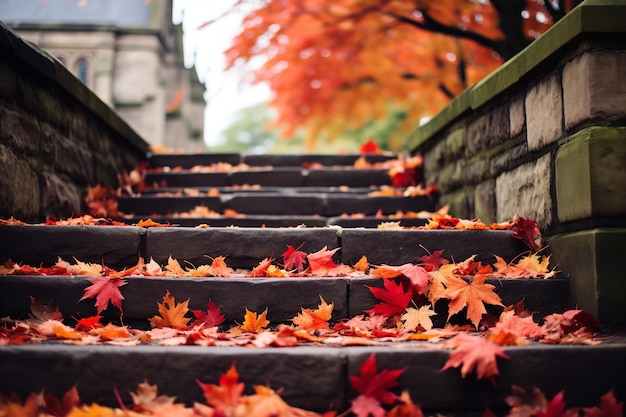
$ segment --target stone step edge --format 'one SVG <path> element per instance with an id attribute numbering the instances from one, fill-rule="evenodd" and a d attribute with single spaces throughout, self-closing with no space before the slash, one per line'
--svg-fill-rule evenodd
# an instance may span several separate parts
<path id="1" fill-rule="evenodd" d="M 137 384 L 146 381 L 159 386 L 159 394 L 176 396 L 181 403 L 203 402 L 202 392 L 195 381 L 217 384 L 219 376 L 235 363 L 241 379 L 248 385 L 267 385 L 276 390 L 281 389 L 283 398 L 291 405 L 322 413 L 330 408 L 342 411 L 349 407 L 349 400 L 359 395 L 350 387 L 349 376 L 359 374 L 359 367 L 374 353 L 379 370 L 406 369 L 398 378 L 397 394 L 402 389 L 408 389 L 414 402 L 419 403 L 426 412 L 440 412 L 446 415 L 466 412 L 501 411 L 506 408 L 503 401 L 510 393 L 513 385 L 529 389 L 537 386 L 549 399 L 563 390 L 568 407 L 598 405 L 600 396 L 612 389 L 620 402 L 626 395 L 626 381 L 616 369 L 626 369 L 626 344 L 623 340 L 615 343 L 593 346 L 532 345 L 503 348 L 510 360 L 498 359 L 499 374 L 493 383 L 483 380 L 477 381 L 473 374 L 463 379 L 458 369 L 441 370 L 448 358 L 449 350 L 419 349 L 409 346 L 332 347 L 308 346 L 288 348 L 202 347 L 192 346 L 170 347 L 139 346 L 135 347 L 55 345 L 51 344 L 12 346 L 0 348 L 0 391 L 7 393 L 14 392 L 23 396 L 44 389 L 59 396 L 76 384 L 84 403 L 96 401 L 113 406 L 118 405 L 114 393 L 115 387 L 128 402 L 128 392 L 136 390 Z"/>
<path id="2" fill-rule="evenodd" d="M 32 265 L 53 265 L 59 256 L 67 260 L 77 259 L 83 262 L 103 263 L 112 268 L 133 267 L 141 256 L 148 262 L 151 258 L 161 265 L 166 265 L 170 256 L 180 262 L 185 261 L 197 266 L 209 263 L 217 256 L 226 256 L 228 266 L 232 268 L 252 269 L 264 258 L 275 257 L 282 263 L 282 255 L 290 245 L 308 254 L 318 251 L 324 247 L 331 249 L 340 248 L 332 258 L 336 264 L 354 265 L 362 256 L 366 256 L 370 264 L 401 265 L 407 263 L 417 263 L 420 257 L 443 249 L 442 257 L 457 263 L 475 254 L 477 261 L 492 264 L 495 260 L 494 253 L 508 262 L 528 250 L 521 240 L 513 238 L 510 230 L 473 230 L 469 231 L 447 230 L 390 230 L 342 228 L 337 226 L 314 228 L 193 228 L 161 227 L 143 228 L 131 226 L 0 226 L 0 263 L 5 263 L 7 259 Z"/>

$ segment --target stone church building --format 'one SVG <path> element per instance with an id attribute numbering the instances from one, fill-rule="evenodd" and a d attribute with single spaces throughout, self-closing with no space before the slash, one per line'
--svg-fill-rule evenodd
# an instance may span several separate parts
<path id="1" fill-rule="evenodd" d="M 172 0 L 0 0 L 0 19 L 24 38 L 52 54 L 106 103 L 114 109 L 150 144 L 176 150 L 200 151 L 204 148 L 203 135 L 205 101 L 204 96 L 205 86 L 199 81 L 195 67 L 184 68 L 182 24 L 174 25 L 172 21 Z"/>

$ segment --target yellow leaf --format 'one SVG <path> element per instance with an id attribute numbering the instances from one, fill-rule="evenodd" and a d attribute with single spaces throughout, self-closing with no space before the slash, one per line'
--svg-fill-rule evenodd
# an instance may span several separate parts
<path id="1" fill-rule="evenodd" d="M 292 322 L 300 329 L 312 331 L 320 329 L 329 329 L 328 320 L 331 318 L 334 307 L 334 303 L 327 304 L 324 299 L 320 296 L 321 302 L 316 310 L 306 309 L 303 308 L 301 313 L 292 319 Z"/>
<path id="2" fill-rule="evenodd" d="M 180 265 L 180 263 L 176 260 L 169 256 L 167 266 L 166 264 L 165 270 L 167 273 L 173 276 L 177 277 L 184 276 L 185 272 Z"/>
<path id="3" fill-rule="evenodd" d="M 430 317 L 437 314 L 432 310 L 430 305 L 426 305 L 416 309 L 411 307 L 407 308 L 401 318 L 404 323 L 404 330 L 415 330 L 419 326 L 423 327 L 426 330 L 431 330 L 433 326 L 432 319 L 431 321 Z"/>

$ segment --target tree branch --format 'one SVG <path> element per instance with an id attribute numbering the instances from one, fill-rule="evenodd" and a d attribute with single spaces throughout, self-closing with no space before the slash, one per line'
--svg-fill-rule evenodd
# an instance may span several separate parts
<path id="1" fill-rule="evenodd" d="M 399 21 L 416 27 L 425 30 L 464 39 L 472 40 L 481 45 L 499 52 L 499 43 L 492 39 L 482 35 L 476 32 L 463 30 L 456 27 L 443 24 L 435 19 L 427 13 L 423 11 L 421 11 L 424 21 L 421 22 L 402 15 L 387 11 L 383 11 L 383 13 L 398 20 Z"/>

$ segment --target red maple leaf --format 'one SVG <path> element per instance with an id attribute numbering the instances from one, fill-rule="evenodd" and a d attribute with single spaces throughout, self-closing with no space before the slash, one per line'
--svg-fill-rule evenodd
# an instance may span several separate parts
<path id="1" fill-rule="evenodd" d="M 126 281 L 120 278 L 112 279 L 108 277 L 103 276 L 92 278 L 87 279 L 93 284 L 85 289 L 83 297 L 78 301 L 81 301 L 87 298 L 96 298 L 95 306 L 97 310 L 98 315 L 108 307 L 109 302 L 115 307 L 122 312 L 122 301 L 124 299 L 119 288 L 120 287 L 126 284 Z"/>
<path id="2" fill-rule="evenodd" d="M 378 144 L 370 137 L 367 142 L 364 143 L 360 146 L 359 151 L 360 154 L 380 154 L 381 150 Z"/>
<path id="3" fill-rule="evenodd" d="M 566 404 L 563 400 L 563 390 L 557 394 L 555 396 L 552 400 L 548 402 L 545 410 L 538 410 L 534 413 L 536 417 L 566 417 L 570 416 L 573 417 L 578 415 L 578 412 L 574 412 L 573 410 L 565 411 Z"/>
<path id="4" fill-rule="evenodd" d="M 383 369 L 378 374 L 375 356 L 373 352 L 368 359 L 360 366 L 360 375 L 350 375 L 351 386 L 361 395 L 352 401 L 352 411 L 361 416 L 368 416 L 367 411 L 375 415 L 379 415 L 370 410 L 378 410 L 381 404 L 391 404 L 399 399 L 397 395 L 387 390 L 398 385 L 397 379 L 406 369 L 390 370 Z M 361 414 L 357 413 L 358 409 Z"/>
<path id="5" fill-rule="evenodd" d="M 328 250 L 326 245 L 321 250 L 307 255 L 307 257 L 311 271 L 312 272 L 318 272 L 332 268 L 337 266 L 333 263 L 332 256 L 340 249 L 338 248 Z"/>
<path id="6" fill-rule="evenodd" d="M 217 409 L 222 412 L 224 416 L 229 415 L 239 405 L 241 397 L 245 387 L 243 383 L 239 383 L 238 379 L 239 375 L 235 367 L 235 363 L 233 363 L 226 373 L 222 374 L 219 379 L 219 385 L 211 384 L 207 384 L 197 381 L 203 391 L 207 404 Z"/>
<path id="7" fill-rule="evenodd" d="M 618 404 L 612 389 L 611 391 L 601 397 L 600 407 L 586 408 L 583 409 L 585 417 L 619 417 L 624 416 L 622 415 L 624 402 L 619 403 Z"/>
<path id="8" fill-rule="evenodd" d="M 515 216 L 513 220 L 512 228 L 513 232 L 510 236 L 522 240 L 533 252 L 539 251 L 542 247 L 542 236 L 537 224 L 532 220 Z"/>
<path id="9" fill-rule="evenodd" d="M 256 267 L 252 269 L 249 275 L 249 277 L 263 277 L 267 276 L 267 271 L 268 269 L 271 265 L 274 260 L 274 258 L 270 257 L 271 258 L 266 258 L 261 261 L 260 262 Z"/>
<path id="10" fill-rule="evenodd" d="M 496 360 L 498 356 L 506 359 L 510 358 L 505 353 L 500 345 L 487 340 L 481 336 L 473 336 L 466 334 L 459 334 L 449 341 L 449 346 L 455 349 L 450 354 L 449 358 L 440 372 L 450 368 L 456 368 L 462 365 L 461 370 L 462 377 L 464 378 L 475 369 L 478 379 L 486 378 L 494 382 L 496 377 L 499 373 Z"/>
<path id="11" fill-rule="evenodd" d="M 304 268 L 303 263 L 307 255 L 305 252 L 299 250 L 300 246 L 296 249 L 292 246 L 288 244 L 288 248 L 283 254 L 283 264 L 286 271 L 292 270 L 294 265 L 298 272 L 302 272 Z"/>
<path id="12" fill-rule="evenodd" d="M 85 330 L 83 331 L 88 331 L 97 328 L 103 327 L 103 324 L 99 321 L 103 317 L 99 315 L 89 317 L 80 319 L 77 323 L 75 327 L 76 330 L 80 331 Z"/>
<path id="13" fill-rule="evenodd" d="M 194 321 L 194 324 L 205 324 L 208 328 L 218 326 L 225 321 L 225 316 L 221 312 L 221 308 L 209 300 L 208 303 L 208 308 L 206 313 L 201 310 L 191 310 L 197 320 Z"/>
<path id="14" fill-rule="evenodd" d="M 366 311 L 369 315 L 377 314 L 389 317 L 403 312 L 407 307 L 413 295 L 412 290 L 405 291 L 401 283 L 396 283 L 390 279 L 384 279 L 384 289 L 375 287 L 367 286 L 375 297 L 383 302 L 377 304 L 371 309 Z"/>
<path id="15" fill-rule="evenodd" d="M 43 398 L 45 403 L 45 414 L 58 417 L 64 417 L 69 415 L 73 409 L 80 407 L 80 398 L 76 386 L 74 386 L 64 394 L 64 395 L 61 401 L 55 396 L 49 393 L 45 394 Z"/>
<path id="16" fill-rule="evenodd" d="M 420 262 L 424 264 L 424 268 L 428 271 L 431 271 L 437 269 L 441 266 L 449 263 L 449 261 L 441 256 L 443 254 L 443 250 L 438 250 L 423 256 L 418 259 Z"/>

